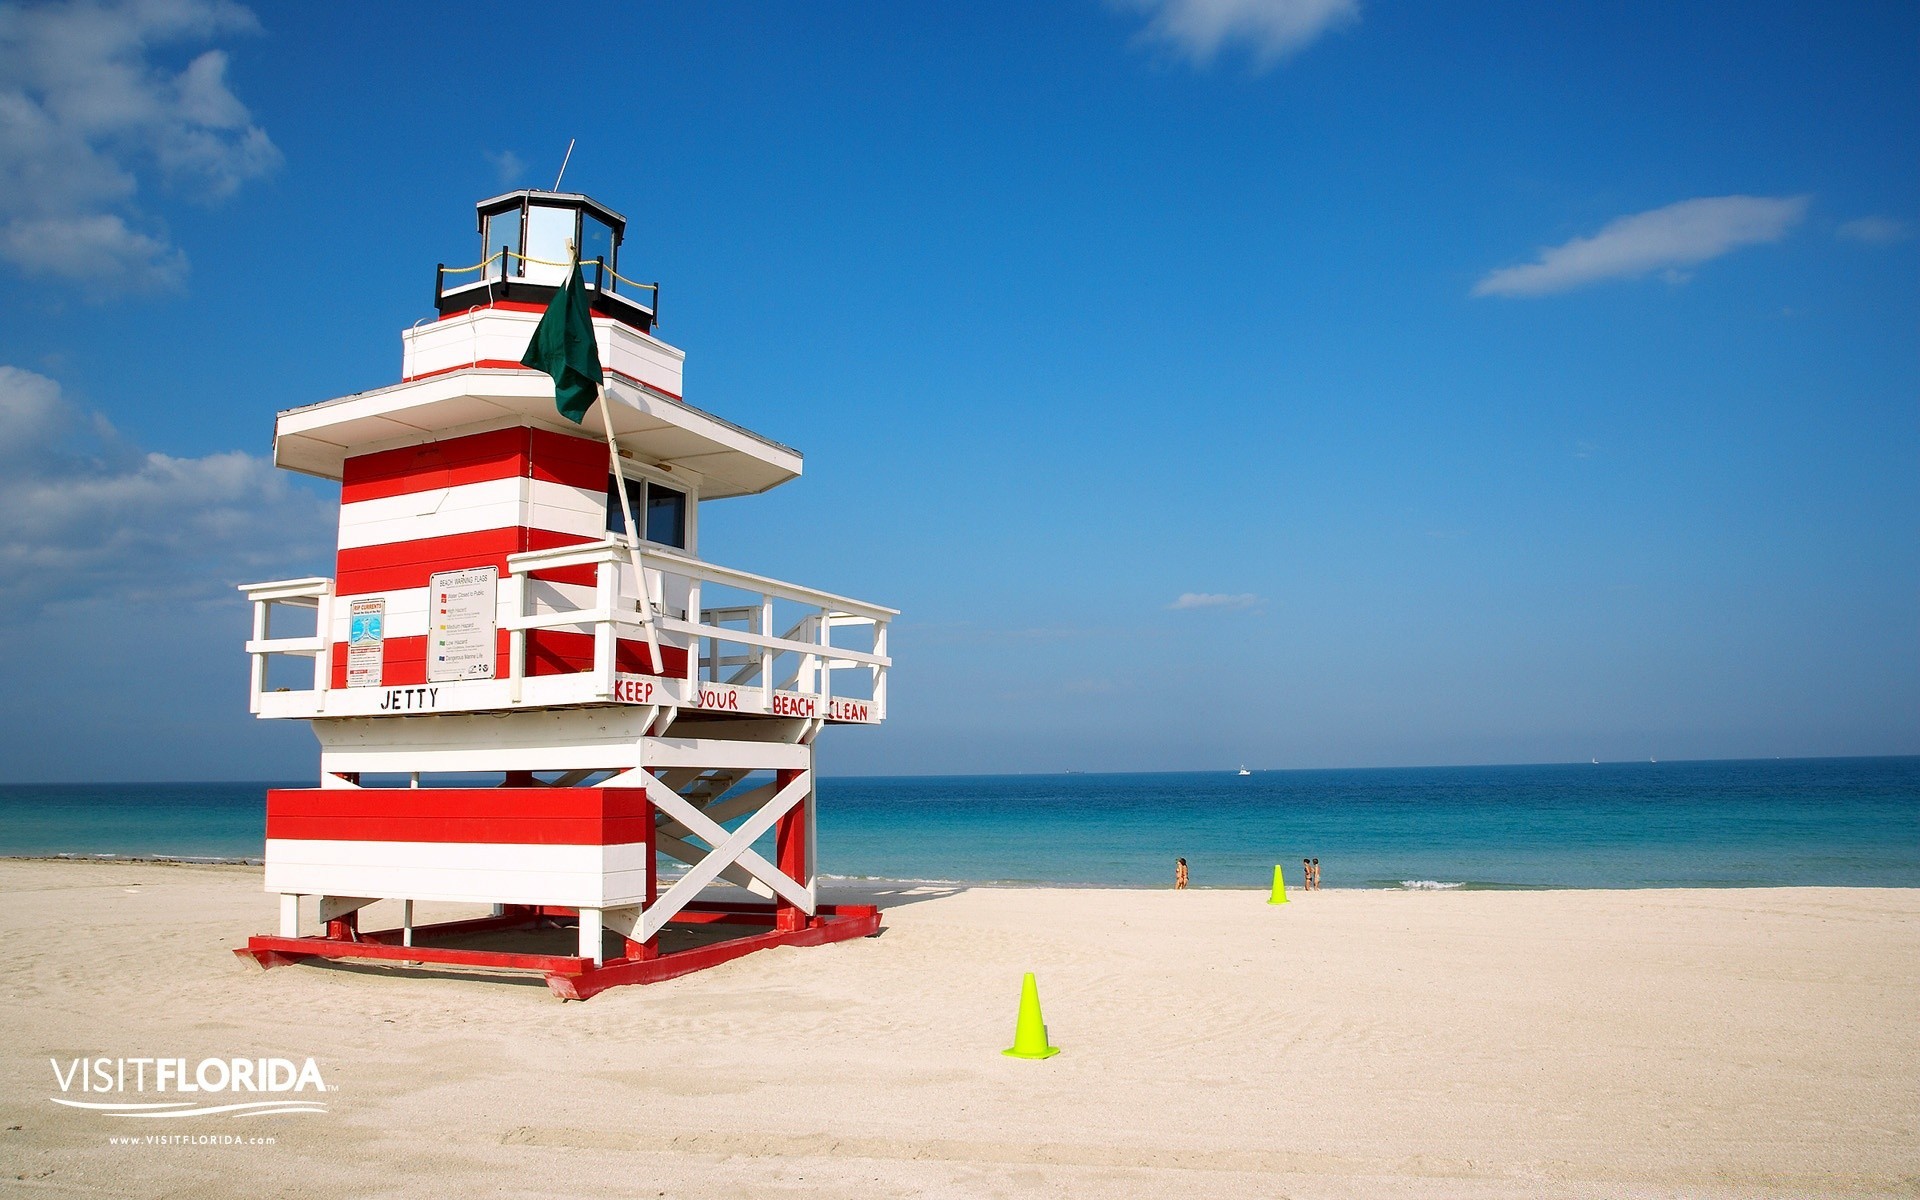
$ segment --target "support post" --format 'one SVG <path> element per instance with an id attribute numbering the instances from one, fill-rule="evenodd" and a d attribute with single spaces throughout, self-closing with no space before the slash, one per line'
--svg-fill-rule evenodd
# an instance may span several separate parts
<path id="1" fill-rule="evenodd" d="M 603 920 L 602 910 L 594 908 L 580 908 L 578 912 L 579 943 L 578 954 L 581 958 L 590 958 L 597 966 L 604 962 L 602 946 Z"/>
<path id="2" fill-rule="evenodd" d="M 653 906 L 658 896 L 659 855 L 658 850 L 658 813 L 652 803 L 644 805 L 642 817 L 644 841 L 648 848 L 646 859 L 646 874 L 640 911 L 644 913 Z M 660 934 L 656 931 L 652 936 L 642 941 L 626 938 L 627 956 L 631 959 L 645 961 L 660 957 Z"/>
<path id="3" fill-rule="evenodd" d="M 804 887 L 809 877 L 808 848 L 808 816 L 811 805 L 803 800 L 781 816 L 776 825 L 776 865 L 780 871 Z M 805 911 L 785 898 L 776 896 L 775 926 L 779 931 L 791 932 L 806 928 L 809 918 Z M 783 789 L 805 773 L 797 770 L 780 770 L 776 776 L 776 786 Z"/>
<path id="4" fill-rule="evenodd" d="M 299 924 L 299 895 L 282 892 L 280 899 L 280 937 L 300 937 Z"/>

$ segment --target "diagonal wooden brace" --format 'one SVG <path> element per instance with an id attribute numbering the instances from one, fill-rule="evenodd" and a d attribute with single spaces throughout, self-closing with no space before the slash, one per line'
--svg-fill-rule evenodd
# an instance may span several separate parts
<path id="1" fill-rule="evenodd" d="M 655 831 L 655 850 L 689 866 L 697 865 L 712 851 L 708 848 L 692 844 L 671 835 Z M 720 871 L 719 878 L 767 898 L 776 895 L 771 888 L 739 865 L 729 865 Z"/>
<path id="2" fill-rule="evenodd" d="M 716 800 L 703 805 L 696 805 L 704 814 L 717 823 L 722 823 L 756 809 L 769 800 L 778 790 L 776 784 L 769 783 L 721 800 Z M 690 832 L 677 821 L 668 819 L 659 821 L 657 828 L 671 836 L 682 836 Z"/>
<path id="3" fill-rule="evenodd" d="M 814 910 L 814 899 L 807 889 L 750 849 L 755 841 L 771 829 L 778 819 L 804 800 L 812 785 L 812 773 L 802 772 L 747 821 L 731 833 L 649 773 L 643 781 L 650 801 L 659 809 L 713 845 L 714 849 L 644 911 L 637 940 L 649 941 L 730 864 L 739 864 L 785 899 L 810 915 Z"/>

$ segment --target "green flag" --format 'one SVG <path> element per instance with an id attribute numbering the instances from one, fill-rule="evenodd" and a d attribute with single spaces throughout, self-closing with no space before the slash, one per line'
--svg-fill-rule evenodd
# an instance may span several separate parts
<path id="1" fill-rule="evenodd" d="M 578 425 L 594 402 L 598 386 L 604 382 L 581 270 L 576 260 L 569 279 L 550 302 L 520 363 L 548 374 L 554 379 L 556 405 L 559 413 Z"/>

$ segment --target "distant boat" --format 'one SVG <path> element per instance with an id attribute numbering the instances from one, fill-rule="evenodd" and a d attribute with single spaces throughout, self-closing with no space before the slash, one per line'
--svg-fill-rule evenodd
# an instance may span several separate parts
<path id="1" fill-rule="evenodd" d="M 1238 776 L 1249 776 L 1253 773 L 1242 764 L 1238 771 Z"/>
<path id="2" fill-rule="evenodd" d="M 1598 762 L 1597 758 L 1593 758 L 1591 761 L 1593 765 L 1598 765 Z"/>

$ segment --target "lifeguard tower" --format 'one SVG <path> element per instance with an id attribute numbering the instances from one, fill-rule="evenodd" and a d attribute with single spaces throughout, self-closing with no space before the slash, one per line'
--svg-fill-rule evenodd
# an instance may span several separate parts
<path id="1" fill-rule="evenodd" d="M 655 337 L 660 287 L 622 275 L 623 217 L 583 195 L 520 190 L 479 203 L 480 263 L 436 271 L 436 316 L 404 332 L 400 383 L 278 414 L 274 450 L 277 465 L 342 484 L 336 576 L 244 585 L 252 606 L 250 710 L 260 718 L 309 720 L 321 746 L 318 787 L 268 791 L 264 885 L 281 896 L 280 929 L 236 951 L 269 967 L 316 956 L 534 970 L 563 998 L 678 976 L 771 945 L 815 945 L 876 932 L 878 909 L 817 901 L 813 747 L 826 725 L 880 723 L 886 710 L 888 608 L 707 562 L 698 546 L 701 505 L 767 491 L 801 474 L 801 454 L 683 401 L 683 352 Z M 554 379 L 519 362 L 548 303 L 569 278 L 577 249 L 606 385 L 580 425 L 556 411 Z M 490 905 L 484 916 L 415 926 L 413 906 L 419 901 Z M 397 929 L 361 929 L 361 911 L 380 898 L 403 901 Z M 772 858 L 754 848 L 771 834 Z"/>

